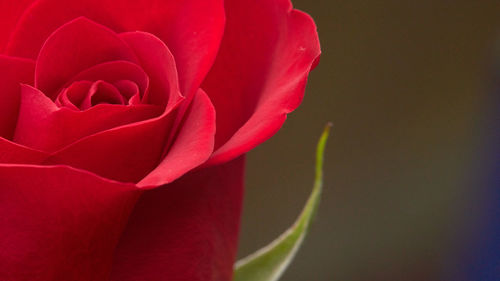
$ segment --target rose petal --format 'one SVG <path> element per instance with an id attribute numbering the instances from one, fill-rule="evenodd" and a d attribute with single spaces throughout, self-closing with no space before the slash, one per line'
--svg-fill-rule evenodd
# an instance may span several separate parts
<path id="1" fill-rule="evenodd" d="M 163 108 L 151 105 L 141 105 L 127 106 L 104 104 L 95 106 L 85 111 L 76 111 L 72 109 L 57 107 L 55 103 L 37 89 L 26 85 L 22 85 L 22 94 L 19 118 L 14 139 L 18 143 L 37 149 L 49 152 L 53 152 L 77 141 L 82 138 L 113 128 L 132 123 L 138 122 L 159 116 L 162 112 Z M 88 153 L 92 153 L 94 149 L 89 149 Z M 116 145 L 119 146 L 119 139 Z"/>
<path id="2" fill-rule="evenodd" d="M 64 107 L 72 109 L 76 111 L 80 111 L 81 104 L 88 94 L 89 90 L 94 82 L 83 80 L 72 83 L 68 88 L 63 89 L 63 91 L 56 97 L 55 104 L 59 107 Z"/>
<path id="3" fill-rule="evenodd" d="M 0 189 L 0 252 L 0 280 L 31 281 L 48 281 L 59 280 L 104 281 L 108 278 L 113 256 L 113 251 L 135 202 L 140 193 L 134 186 L 110 181 L 85 172 L 65 167 L 58 167 L 15 165 L 0 164 L 0 181 L 3 185 Z"/>
<path id="4" fill-rule="evenodd" d="M 23 13 L 28 6 L 32 4 L 36 0 L 18 0 L 14 1 L 0 1 L 0 50 L 4 50 L 6 44 L 16 24 Z"/>
<path id="5" fill-rule="evenodd" d="M 16 164 L 38 164 L 42 162 L 48 155 L 46 153 L 29 148 L 0 137 L 0 163 L 5 164 L 5 163 Z"/>
<path id="6" fill-rule="evenodd" d="M 165 112 L 159 117 L 125 125 L 91 135 L 81 139 L 53 153 L 44 163 L 49 165 L 60 164 L 64 164 L 93 172 L 101 176 L 115 180 L 127 182 L 138 182 L 156 167 L 160 163 L 165 146 L 166 140 L 170 130 L 174 115 L 168 114 L 171 112 Z"/>
<path id="7" fill-rule="evenodd" d="M 176 106 L 173 112 L 166 112 L 160 117 L 122 126 L 86 137 L 56 152 L 44 162 L 47 164 L 65 164 L 91 171 L 100 175 L 116 180 L 131 182 L 140 182 L 139 186 L 150 188 L 159 186 L 172 181 L 201 164 L 210 156 L 213 149 L 213 139 L 215 131 L 215 112 L 206 94 L 200 90 L 194 97 L 183 124 L 165 158 L 163 156 L 169 135 L 176 132 L 171 131 Z"/>
<path id="8" fill-rule="evenodd" d="M 168 45 L 176 60 L 182 92 L 186 95 L 194 94 L 202 80 L 212 65 L 218 50 L 223 33 L 225 20 L 223 2 L 222 0 L 188 0 L 184 1 L 172 0 L 126 0 L 120 1 L 108 0 L 65 1 L 55 0 L 39 0 L 27 10 L 17 26 L 7 48 L 7 53 L 24 57 L 35 58 L 46 38 L 57 28 L 63 24 L 79 16 L 84 16 L 97 22 L 103 24 L 117 32 L 134 31 L 138 30 L 148 32 L 155 35 Z"/>
<path id="9" fill-rule="evenodd" d="M 134 51 L 139 60 L 142 67 L 149 76 L 151 84 L 148 93 L 144 98 L 144 103 L 163 105 L 168 108 L 165 110 L 170 110 L 172 106 L 178 103 L 183 97 L 180 92 L 176 65 L 174 58 L 167 46 L 158 38 L 151 34 L 143 32 L 127 32 L 119 35 Z"/>
<path id="10" fill-rule="evenodd" d="M 1 88 L 0 97 L 0 136 L 8 139 L 12 138 L 18 116 L 20 97 L 20 83 L 33 83 L 33 75 L 35 66 L 34 61 L 30 60 L 0 55 L 0 90 Z"/>
<path id="11" fill-rule="evenodd" d="M 58 92 L 57 90 L 71 78 L 82 71 L 97 64 L 110 61 L 121 60 L 136 62 L 135 56 L 132 50 L 113 31 L 86 18 L 80 17 L 63 25 L 53 32 L 45 42 L 37 58 L 35 74 L 35 86 L 54 100 Z"/>
<path id="12" fill-rule="evenodd" d="M 122 38 L 128 43 L 136 53 L 141 65 L 150 75 L 150 83 L 149 91 L 153 100 L 157 94 L 168 97 L 168 103 L 164 115 L 156 120 L 151 120 L 130 127 L 126 126 L 97 134 L 81 140 L 55 153 L 45 162 L 50 164 L 63 163 L 76 167 L 89 170 L 103 176 L 118 180 L 137 182 L 153 170 L 159 164 L 170 144 L 167 140 L 174 132 L 171 127 L 173 120 L 178 116 L 173 115 L 167 116 L 182 100 L 178 87 L 174 61 L 167 48 L 158 38 L 144 32 L 122 33 Z M 180 131 L 176 142 L 162 164 L 154 171 L 148 177 L 141 185 L 150 187 L 154 187 L 172 181 L 205 161 L 211 153 L 213 148 L 214 122 L 215 114 L 210 101 L 204 93 L 199 93 L 196 99 L 192 104 L 196 110 L 187 115 L 186 128 Z M 171 94 L 165 96 L 166 91 Z"/>
<path id="13" fill-rule="evenodd" d="M 206 161 L 210 156 L 213 150 L 215 130 L 215 111 L 211 102 L 207 95 L 200 89 L 194 97 L 181 125 L 179 133 L 176 135 L 175 140 L 167 155 L 157 167 L 137 185 L 141 187 L 153 186 L 153 187 L 165 184 L 171 182 L 190 170 Z"/>
<path id="14" fill-rule="evenodd" d="M 130 80 L 119 80 L 114 83 L 114 85 L 127 100 L 128 104 L 130 104 L 133 97 L 135 96 L 139 96 L 141 91 L 136 83 Z"/>
<path id="15" fill-rule="evenodd" d="M 316 28 L 312 19 L 306 14 L 292 9 L 290 1 L 286 0 L 281 1 L 229 0 L 225 2 L 227 18 L 226 29 L 219 55 L 202 87 L 209 95 L 216 109 L 217 117 L 216 151 L 208 164 L 214 164 L 230 160 L 250 150 L 270 137 L 279 129 L 286 118 L 286 114 L 295 109 L 301 103 L 308 73 L 317 62 L 320 51 Z"/>
<path id="16" fill-rule="evenodd" d="M 206 281 L 231 281 L 235 258 L 242 202 L 244 159 L 240 158 L 229 163 L 189 173 L 178 181 L 158 189 L 146 191 L 136 205 L 116 250 L 112 271 L 111 280 L 121 281 L 144 280 L 152 281 L 173 280 Z"/>
<path id="17" fill-rule="evenodd" d="M 99 80 L 92 84 L 87 95 L 83 101 L 81 105 L 81 109 L 84 110 L 90 109 L 92 107 L 101 104 L 106 104 L 125 105 L 126 103 L 124 98 L 121 94 L 119 90 L 113 85 L 107 82 Z"/>
<path id="18" fill-rule="evenodd" d="M 66 87 L 70 86 L 73 82 L 81 80 L 93 81 L 102 80 L 116 85 L 116 83 L 125 80 L 133 81 L 139 88 L 140 93 L 143 94 L 147 92 L 149 88 L 149 77 L 139 65 L 126 61 L 111 61 L 96 65 L 82 71 L 67 81 L 65 85 Z"/>

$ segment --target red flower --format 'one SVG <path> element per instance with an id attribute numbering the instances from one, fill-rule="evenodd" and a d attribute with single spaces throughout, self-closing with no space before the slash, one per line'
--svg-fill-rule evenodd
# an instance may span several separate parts
<path id="1" fill-rule="evenodd" d="M 0 88 L 0 280 L 119 280 L 203 280 L 226 281 L 231 279 L 240 217 L 243 182 L 244 154 L 274 134 L 286 119 L 286 114 L 295 109 L 301 101 L 308 73 L 318 60 L 319 45 L 313 21 L 305 14 L 292 8 L 288 0 L 152 0 L 18 0 L 0 2 Z"/>

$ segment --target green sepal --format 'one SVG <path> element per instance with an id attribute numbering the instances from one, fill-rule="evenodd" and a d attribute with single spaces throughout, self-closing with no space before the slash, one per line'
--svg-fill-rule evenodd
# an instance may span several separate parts
<path id="1" fill-rule="evenodd" d="M 233 281 L 275 281 L 279 279 L 294 257 L 302 243 L 307 233 L 312 218 L 313 218 L 319 203 L 322 189 L 323 179 L 323 173 L 322 169 L 325 146 L 331 126 L 330 122 L 325 128 L 317 146 L 316 157 L 316 170 L 314 186 L 305 206 L 300 215 L 291 228 L 290 228 L 275 240 L 268 245 L 254 253 L 244 258 L 236 263 Z"/>

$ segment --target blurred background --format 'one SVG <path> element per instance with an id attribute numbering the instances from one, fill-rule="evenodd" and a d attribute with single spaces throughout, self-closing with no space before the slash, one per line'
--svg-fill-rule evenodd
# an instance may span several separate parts
<path id="1" fill-rule="evenodd" d="M 492 131 L 488 123 L 500 123 L 493 115 L 500 107 L 493 103 L 495 78 L 493 68 L 496 41 L 500 38 L 500 4 L 499 0 L 461 1 L 380 1 L 292 0 L 295 8 L 308 12 L 317 22 L 323 52 L 320 64 L 311 74 L 303 105 L 291 115 L 278 135 L 248 154 L 247 185 L 239 257 L 243 257 L 270 242 L 291 225 L 302 208 L 312 188 L 315 145 L 325 123 L 332 120 L 334 127 L 326 152 L 324 193 L 317 217 L 305 242 L 291 266 L 281 280 L 294 281 L 460 280 L 466 280 L 465 274 L 452 275 L 465 268 L 460 263 L 473 264 L 466 245 L 482 238 L 481 228 L 488 220 L 481 216 L 487 195 L 482 181 L 485 159 L 499 159 L 500 155 L 487 149 L 487 138 Z M 495 258 L 489 258 L 499 275 L 469 280 L 500 280 L 500 246 Z"/>

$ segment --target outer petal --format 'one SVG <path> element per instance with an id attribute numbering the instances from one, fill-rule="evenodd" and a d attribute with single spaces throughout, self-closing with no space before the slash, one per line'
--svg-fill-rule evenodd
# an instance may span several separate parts
<path id="1" fill-rule="evenodd" d="M 222 0 L 186 0 L 182 1 L 174 0 L 124 0 L 120 1 L 112 0 L 91 0 L 77 1 L 41 0 L 29 8 L 16 28 L 7 48 L 7 53 L 25 57 L 35 58 L 43 42 L 54 30 L 66 22 L 80 16 L 84 16 L 113 29 L 117 32 L 141 30 L 154 34 L 167 44 L 176 59 L 182 91 L 186 95 L 194 93 L 210 68 L 217 53 L 224 29 L 224 9 Z"/>
<path id="2" fill-rule="evenodd" d="M 244 159 L 240 158 L 229 163 L 193 172 L 173 183 L 164 187 L 147 191 L 142 196 L 133 212 L 115 253 L 111 281 L 136 281 L 140 280 L 157 281 L 169 280 L 182 281 L 230 281 L 232 277 L 233 267 L 235 257 L 242 202 Z"/>
<path id="3" fill-rule="evenodd" d="M 3 51 L 6 44 L 17 22 L 25 10 L 34 0 L 18 0 L 14 1 L 0 1 L 0 50 Z"/>
<path id="4" fill-rule="evenodd" d="M 33 79 L 35 64 L 32 60 L 4 56 L 0 54 L 0 137 L 2 137 L 10 139 L 13 135 L 18 116 L 20 97 L 20 83 L 33 83 Z"/>
<path id="5" fill-rule="evenodd" d="M 52 154 L 44 163 L 49 165 L 60 164 L 65 164 L 74 167 L 90 171 L 104 177 L 125 182 L 138 182 L 157 166 L 160 161 L 164 147 L 173 118 L 165 112 L 162 116 L 155 118 L 122 126 L 101 132 L 95 134 L 81 139 L 66 147 Z"/>
<path id="6" fill-rule="evenodd" d="M 190 170 L 198 166 L 207 160 L 213 151 L 215 129 L 215 110 L 208 96 L 200 89 L 194 97 L 188 109 L 181 125 L 179 133 L 175 137 L 175 141 L 165 157 L 156 169 L 154 170 L 137 185 L 141 187 L 157 186 L 171 182 Z"/>
<path id="7" fill-rule="evenodd" d="M 82 17 L 81 17 L 65 24 L 59 28 L 47 39 L 39 53 L 36 64 L 35 79 L 35 86 L 51 98 L 54 99 L 59 89 L 71 78 L 82 71 L 88 68 L 101 63 L 118 60 L 123 60 L 136 62 L 135 56 L 132 50 L 114 32 L 103 26 Z"/>
<path id="8" fill-rule="evenodd" d="M 48 154 L 41 151 L 35 150 L 10 141 L 6 139 L 0 137 L 0 163 L 23 164 L 38 164 L 48 157 Z"/>
<path id="9" fill-rule="evenodd" d="M 279 129 L 286 118 L 286 114 L 295 109 L 301 103 L 308 73 L 317 62 L 320 52 L 316 28 L 312 19 L 307 15 L 297 10 L 293 10 L 289 0 L 228 0 L 225 1 L 227 16 L 226 30 L 219 55 L 211 71 L 202 86 L 208 94 L 216 107 L 217 119 L 216 151 L 209 162 L 213 164 L 230 160 L 260 144 L 271 136 Z"/>
<path id="10" fill-rule="evenodd" d="M 63 167 L 0 165 L 0 214 L 0 280 L 31 281 L 52 281 L 56 280 L 89 281 L 105 281 L 108 277 L 114 249 L 132 208 L 140 192 L 133 186 L 106 180 L 85 172 Z"/>

